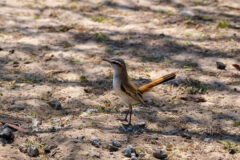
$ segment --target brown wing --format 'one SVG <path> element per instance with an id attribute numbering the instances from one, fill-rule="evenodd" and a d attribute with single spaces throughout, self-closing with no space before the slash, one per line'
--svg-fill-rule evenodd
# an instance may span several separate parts
<path id="1" fill-rule="evenodd" d="M 139 92 L 137 88 L 132 82 L 127 82 L 129 83 L 122 83 L 121 86 L 121 90 L 129 96 L 138 102 L 143 103 L 141 104 L 145 105 L 141 92 Z"/>

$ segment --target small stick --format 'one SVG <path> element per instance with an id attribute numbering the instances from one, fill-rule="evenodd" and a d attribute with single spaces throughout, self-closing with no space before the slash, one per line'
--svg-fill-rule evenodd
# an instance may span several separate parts
<path id="1" fill-rule="evenodd" d="M 0 123 L 5 124 L 9 127 L 17 130 L 24 133 L 28 133 L 30 132 L 26 130 L 13 124 L 2 122 Z"/>

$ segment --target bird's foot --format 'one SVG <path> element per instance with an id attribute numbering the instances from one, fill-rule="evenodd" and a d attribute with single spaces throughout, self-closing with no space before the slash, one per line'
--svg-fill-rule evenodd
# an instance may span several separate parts
<path id="1" fill-rule="evenodd" d="M 129 123 L 127 124 L 128 126 L 132 126 L 131 122 L 127 122 Z"/>
<path id="2" fill-rule="evenodd" d="M 119 118 L 116 120 L 124 121 L 128 122 L 127 118 Z"/>
<path id="3" fill-rule="evenodd" d="M 133 127 L 132 126 L 132 124 L 131 123 L 127 123 L 127 124 L 122 123 L 122 126 L 126 129 Z"/>

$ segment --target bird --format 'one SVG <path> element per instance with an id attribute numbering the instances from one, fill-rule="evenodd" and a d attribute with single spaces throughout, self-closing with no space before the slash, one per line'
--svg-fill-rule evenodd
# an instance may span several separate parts
<path id="1" fill-rule="evenodd" d="M 143 98 L 143 94 L 151 90 L 151 89 L 159 84 L 175 78 L 176 74 L 175 73 L 171 73 L 157 79 L 151 82 L 140 87 L 138 87 L 133 83 L 128 75 L 126 64 L 123 59 L 119 58 L 102 58 L 102 60 L 107 62 L 110 63 L 111 67 L 112 67 L 114 72 L 113 75 L 113 88 L 114 90 L 117 94 L 128 107 L 129 108 L 123 120 L 128 122 L 128 126 L 129 125 L 133 125 L 131 124 L 132 114 L 132 105 L 135 104 L 140 103 L 145 106 L 147 107 L 146 103 L 145 103 Z M 129 121 L 128 120 L 128 114 L 129 116 L 130 114 Z"/>

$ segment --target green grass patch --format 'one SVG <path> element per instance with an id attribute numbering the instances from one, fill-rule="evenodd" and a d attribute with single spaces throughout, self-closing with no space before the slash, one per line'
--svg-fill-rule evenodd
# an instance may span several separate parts
<path id="1" fill-rule="evenodd" d="M 96 121 L 91 121 L 86 125 L 90 126 L 95 127 L 99 125 L 100 123 Z"/>
<path id="2" fill-rule="evenodd" d="M 71 5 L 71 9 L 77 9 L 78 8 L 77 3 L 76 5 L 75 3 Z"/>
<path id="3" fill-rule="evenodd" d="M 183 67 L 185 70 L 186 71 L 190 71 L 195 70 L 193 69 L 198 67 L 198 63 L 190 61 L 186 61 L 186 62 L 183 66 Z"/>
<path id="4" fill-rule="evenodd" d="M 67 60 L 72 64 L 78 65 L 82 65 L 82 62 L 80 60 L 73 58 L 75 57 L 71 57 Z"/>
<path id="5" fill-rule="evenodd" d="M 163 62 L 161 64 L 162 67 L 165 68 L 171 67 L 173 64 L 173 60 L 168 59 Z"/>
<path id="6" fill-rule="evenodd" d="M 81 75 L 83 76 L 80 76 L 80 81 L 81 83 L 85 83 L 89 81 L 88 80 L 85 76 Z"/>
<path id="7" fill-rule="evenodd" d="M 101 16 L 95 16 L 91 17 L 91 20 L 95 22 L 101 23 L 112 24 L 114 23 L 114 21 L 105 17 Z"/>
<path id="8" fill-rule="evenodd" d="M 236 127 L 240 126 L 240 122 L 238 121 L 237 121 L 233 123 L 233 126 Z"/>
<path id="9" fill-rule="evenodd" d="M 159 13 L 162 14 L 168 15 L 169 16 L 173 15 L 173 12 L 166 10 L 160 9 Z"/>
<path id="10" fill-rule="evenodd" d="M 141 148 L 136 148 L 136 152 L 138 155 L 145 152 L 144 151 L 142 148 Z"/>
<path id="11" fill-rule="evenodd" d="M 110 41 L 110 38 L 108 37 L 109 36 L 103 33 L 95 33 L 93 36 L 94 39 L 98 42 L 105 42 Z"/>
<path id="12" fill-rule="evenodd" d="M 229 24 L 226 20 L 220 20 L 222 19 L 218 20 L 218 22 L 217 26 L 220 28 L 226 28 L 230 25 Z"/>
<path id="13" fill-rule="evenodd" d="M 236 143 L 228 141 L 217 140 L 217 144 L 218 143 L 222 144 L 224 149 L 227 150 L 233 149 L 237 152 L 240 152 L 240 146 Z"/>
<path id="14" fill-rule="evenodd" d="M 192 42 L 190 41 L 186 41 L 182 44 L 187 46 L 192 45 Z"/>
<path id="15" fill-rule="evenodd" d="M 20 88 L 20 86 L 15 84 L 11 86 L 10 85 L 10 89 L 14 89 L 12 90 Z"/>
<path id="16" fill-rule="evenodd" d="M 183 34 L 187 37 L 191 37 L 193 34 L 188 32 Z"/>
<path id="17" fill-rule="evenodd" d="M 107 48 L 106 47 L 105 52 L 109 54 L 113 54 L 114 52 L 115 51 L 111 48 Z"/>
<path id="18" fill-rule="evenodd" d="M 201 82 L 197 80 L 191 79 L 189 79 L 185 82 L 184 83 L 182 89 L 183 91 L 188 93 L 189 94 L 204 94 L 208 93 L 208 88 Z"/>
<path id="19" fill-rule="evenodd" d="M 66 41 L 62 42 L 63 49 L 64 48 L 68 48 L 73 47 L 73 44 L 70 43 Z"/>
<path id="20" fill-rule="evenodd" d="M 185 24 L 195 24 L 195 22 L 190 18 L 185 18 L 184 21 Z"/>
<path id="21" fill-rule="evenodd" d="M 197 40 L 206 40 L 211 38 L 211 35 L 202 33 L 198 36 Z"/>
<path id="22" fill-rule="evenodd" d="M 173 146 L 171 145 L 173 144 L 168 143 L 166 147 L 167 151 L 172 151 Z"/>
<path id="23" fill-rule="evenodd" d="M 202 15 L 204 16 L 200 16 L 201 20 L 213 22 L 215 21 L 215 18 L 213 17 L 206 16 Z"/>
<path id="24" fill-rule="evenodd" d="M 40 80 L 38 80 L 38 79 L 33 77 L 33 78 L 22 79 L 24 80 L 21 82 L 31 84 L 35 84 L 40 82 Z"/>
<path id="25" fill-rule="evenodd" d="M 28 148 L 29 145 L 32 145 L 39 149 L 40 149 L 46 146 L 46 144 L 45 143 L 41 143 L 34 141 L 30 141 L 30 140 L 26 142 L 24 147 Z"/>
<path id="26" fill-rule="evenodd" d="M 96 108 L 98 111 L 98 113 L 106 113 L 107 114 L 111 112 L 111 109 L 107 108 L 103 106 L 96 106 Z"/>
<path id="27" fill-rule="evenodd" d="M 119 51 L 114 54 L 119 56 L 124 54 L 124 52 L 120 51 Z"/>
<path id="28" fill-rule="evenodd" d="M 36 15 L 33 17 L 35 20 L 40 18 L 40 16 L 38 15 Z"/>
<path id="29" fill-rule="evenodd" d="M 6 37 L 6 35 L 2 33 L 0 33 L 0 37 L 2 38 Z"/>
<path id="30" fill-rule="evenodd" d="M 153 62 L 158 63 L 162 61 L 163 61 L 163 57 L 159 57 L 147 56 L 141 56 L 143 60 Z"/>

